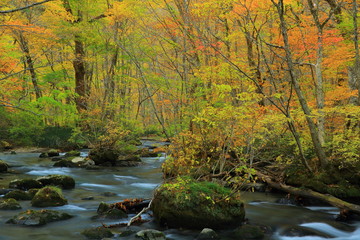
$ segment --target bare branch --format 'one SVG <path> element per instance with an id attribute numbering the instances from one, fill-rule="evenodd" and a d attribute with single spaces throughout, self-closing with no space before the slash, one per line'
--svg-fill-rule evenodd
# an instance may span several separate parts
<path id="1" fill-rule="evenodd" d="M 2 11 L 0 11 L 0 14 L 4 14 L 11 13 L 23 10 L 39 5 L 43 4 L 47 2 L 51 1 L 53 0 L 44 0 L 44 1 L 31 4 L 24 7 L 22 7 L 10 10 Z"/>

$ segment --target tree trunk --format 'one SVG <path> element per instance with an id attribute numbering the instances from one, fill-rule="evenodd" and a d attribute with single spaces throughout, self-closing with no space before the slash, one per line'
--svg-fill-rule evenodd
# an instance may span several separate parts
<path id="1" fill-rule="evenodd" d="M 79 36 L 75 36 L 75 58 L 73 62 L 73 65 L 75 73 L 75 92 L 77 95 L 75 99 L 76 105 L 78 112 L 80 112 L 83 110 L 87 110 L 87 100 L 88 94 L 86 80 L 85 59 L 85 54 L 84 47 L 82 42 L 79 38 Z"/>
<path id="2" fill-rule="evenodd" d="M 271 178 L 271 177 L 261 173 L 257 171 L 256 175 L 270 186 L 276 189 L 284 191 L 289 193 L 292 194 L 309 198 L 312 198 L 317 199 L 339 208 L 342 210 L 348 210 L 359 215 L 360 215 L 360 205 L 353 204 L 342 200 L 331 195 L 327 194 L 322 194 L 309 189 L 298 188 L 294 187 L 281 183 L 274 182 Z"/>
<path id="3" fill-rule="evenodd" d="M 360 60 L 359 41 L 358 26 L 357 22 L 358 6 L 357 0 L 353 0 L 353 17 L 354 33 L 354 37 L 355 57 L 355 62 L 353 70 L 354 70 L 355 84 L 355 88 L 357 85 L 358 94 L 357 105 L 360 106 Z"/>
<path id="4" fill-rule="evenodd" d="M 36 99 L 39 99 L 41 96 L 42 98 L 42 92 L 39 86 L 38 87 L 37 75 L 35 71 L 34 64 L 34 63 L 31 56 L 27 41 L 21 32 L 19 34 L 19 43 L 21 48 L 24 53 L 27 67 L 30 73 L 32 83 L 35 91 Z"/>
<path id="5" fill-rule="evenodd" d="M 324 168 L 328 165 L 328 160 L 319 138 L 319 131 L 317 127 L 312 118 L 313 115 L 309 107 L 306 99 L 301 89 L 295 69 L 294 63 L 293 62 L 293 58 L 291 53 L 287 29 L 285 18 L 285 9 L 283 4 L 283 0 L 279 0 L 277 5 L 274 0 L 271 0 L 276 7 L 279 15 L 280 21 L 280 28 L 283 39 L 285 52 L 286 56 L 286 60 L 290 77 L 291 82 L 297 95 L 300 104 L 303 111 L 305 115 L 315 151 L 320 163 L 321 167 Z"/>
<path id="6" fill-rule="evenodd" d="M 324 125 L 325 123 L 323 107 L 324 109 L 324 100 L 323 77 L 322 72 L 323 50 L 323 32 L 324 24 L 320 22 L 319 15 L 318 4 L 319 6 L 319 1 L 316 2 L 316 5 L 312 0 L 308 0 L 307 2 L 318 32 L 317 41 L 316 57 L 315 72 L 315 80 L 316 78 L 315 87 L 315 93 L 317 109 L 318 110 L 317 123 L 320 144 L 324 147 L 325 141 L 325 127 Z"/>

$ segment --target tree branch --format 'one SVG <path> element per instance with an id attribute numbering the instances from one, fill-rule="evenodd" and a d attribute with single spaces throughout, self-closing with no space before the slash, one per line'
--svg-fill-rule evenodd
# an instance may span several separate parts
<path id="1" fill-rule="evenodd" d="M 2 11 L 0 11 L 0 14 L 4 14 L 11 13 L 18 11 L 24 10 L 35 6 L 43 4 L 47 2 L 51 1 L 53 0 L 44 0 L 44 1 L 31 4 L 24 7 L 22 7 L 10 10 Z"/>

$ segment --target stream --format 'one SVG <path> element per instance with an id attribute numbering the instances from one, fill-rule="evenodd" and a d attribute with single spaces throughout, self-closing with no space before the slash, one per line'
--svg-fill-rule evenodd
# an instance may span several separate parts
<path id="1" fill-rule="evenodd" d="M 46 208 L 69 213 L 76 216 L 69 220 L 51 223 L 41 227 L 27 227 L 4 223 L 13 216 L 27 209 L 39 209 L 31 207 L 30 201 L 19 201 L 23 209 L 12 211 L 6 211 L 0 210 L 0 240 L 18 240 L 22 239 L 43 240 L 85 239 L 80 233 L 86 228 L 102 226 L 100 224 L 115 224 L 128 221 L 133 216 L 123 220 L 94 220 L 90 218 L 96 215 L 96 211 L 100 202 L 113 203 L 121 201 L 127 198 L 151 198 L 154 190 L 162 181 L 161 164 L 165 159 L 165 155 L 154 158 L 141 158 L 145 164 L 137 167 L 103 168 L 96 170 L 88 170 L 80 168 L 54 168 L 51 160 L 38 157 L 40 153 L 19 153 L 15 155 L 0 153 L 0 158 L 8 163 L 16 173 L 0 173 L 0 188 L 8 188 L 9 181 L 19 178 L 34 178 L 51 174 L 69 175 L 75 179 L 76 185 L 74 189 L 68 190 L 62 190 L 69 204 L 65 206 Z M 251 223 L 256 223 L 272 227 L 274 233 L 270 239 L 287 240 L 320 240 L 324 239 L 345 240 L 360 240 L 360 221 L 347 224 L 335 221 L 335 217 L 338 212 L 338 208 L 321 206 L 303 207 L 275 203 L 285 194 L 272 194 L 245 192 L 241 194 L 245 202 L 246 216 Z M 152 221 L 150 221 L 139 226 L 131 226 L 136 231 L 151 228 L 163 231 L 168 239 L 179 240 L 191 240 L 196 238 L 200 231 L 177 229 L 164 229 Z M 283 236 L 282 232 L 290 226 L 310 229 L 325 237 L 307 236 L 303 237 L 291 236 Z M 228 231 L 216 231 L 227 239 L 234 239 Z M 113 239 L 135 239 L 133 235 L 129 237 L 118 237 Z M 148 214 L 143 214 L 144 219 L 153 220 Z M 158 142 L 146 142 L 142 144 L 162 144 Z M 88 151 L 84 150 L 81 155 L 86 156 Z M 111 229 L 116 231 L 121 229 Z"/>

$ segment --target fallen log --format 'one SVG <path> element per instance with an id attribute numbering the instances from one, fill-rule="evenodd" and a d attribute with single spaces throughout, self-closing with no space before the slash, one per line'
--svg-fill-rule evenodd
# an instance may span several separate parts
<path id="1" fill-rule="evenodd" d="M 359 215 L 360 215 L 360 205 L 353 204 L 342 200 L 333 196 L 329 194 L 324 194 L 308 189 L 303 189 L 295 187 L 290 186 L 282 183 L 278 183 L 273 181 L 270 176 L 264 174 L 258 171 L 257 171 L 256 175 L 263 181 L 265 182 L 270 186 L 276 189 L 284 191 L 294 195 L 311 198 L 317 199 L 339 208 L 341 212 L 352 213 Z"/>

